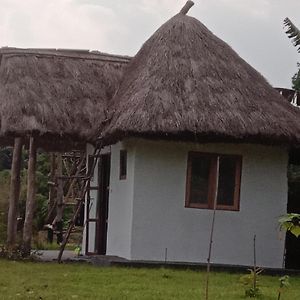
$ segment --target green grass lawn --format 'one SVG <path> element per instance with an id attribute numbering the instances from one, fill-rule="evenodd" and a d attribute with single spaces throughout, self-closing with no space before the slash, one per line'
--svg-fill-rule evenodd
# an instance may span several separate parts
<path id="1" fill-rule="evenodd" d="M 103 268 L 95 267 L 84 264 L 74 264 L 60 265 L 53 263 L 29 263 L 0 260 L 0 299 L 123 299 L 204 299 L 203 295 L 205 278 L 205 273 L 193 271 L 162 269 L 151 269 Z M 212 273 L 210 283 L 211 300 L 220 299 L 224 300 L 245 299 L 243 288 L 239 282 L 240 274 Z M 277 299 L 278 277 L 262 276 L 261 281 L 263 295 L 262 299 Z M 300 300 L 300 277 L 291 277 L 291 288 L 284 294 L 281 300 Z"/>

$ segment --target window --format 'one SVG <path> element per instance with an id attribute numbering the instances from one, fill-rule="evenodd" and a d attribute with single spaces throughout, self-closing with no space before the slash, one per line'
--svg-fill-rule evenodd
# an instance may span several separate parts
<path id="1" fill-rule="evenodd" d="M 239 202 L 241 170 L 241 164 L 242 160 L 241 156 L 235 155 L 225 155 L 205 153 L 190 152 L 188 156 L 187 178 L 186 191 L 186 201 L 185 206 L 193 208 L 202 208 L 213 209 L 214 203 L 214 198 L 217 191 L 217 209 L 232 210 L 239 210 Z M 219 158 L 219 175 L 217 181 L 217 172 L 218 156 Z M 218 190 L 215 189 L 218 184 Z"/>
<path id="2" fill-rule="evenodd" d="M 126 179 L 127 173 L 127 151 L 125 150 L 120 150 L 120 171 L 119 176 L 120 180 Z"/>

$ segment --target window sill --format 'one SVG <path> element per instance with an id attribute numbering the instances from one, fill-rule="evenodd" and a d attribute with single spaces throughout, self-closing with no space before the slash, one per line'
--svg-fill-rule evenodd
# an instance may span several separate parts
<path id="1" fill-rule="evenodd" d="M 239 207 L 231 206 L 217 206 L 216 210 L 221 211 L 232 211 L 236 212 L 240 211 Z M 188 204 L 190 205 L 185 205 L 185 208 L 198 209 L 212 210 L 213 212 L 213 208 L 209 207 L 206 205 Z"/>

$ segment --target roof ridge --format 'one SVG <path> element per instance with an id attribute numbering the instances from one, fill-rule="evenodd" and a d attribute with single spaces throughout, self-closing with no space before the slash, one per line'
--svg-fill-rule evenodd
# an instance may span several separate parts
<path id="1" fill-rule="evenodd" d="M 93 50 L 60 49 L 36 48 L 15 48 L 5 47 L 0 49 L 0 54 L 5 55 L 31 55 L 48 56 L 65 57 L 69 58 L 88 59 L 100 60 L 118 62 L 122 62 L 126 63 L 130 61 L 132 57 L 105 53 L 99 51 Z"/>

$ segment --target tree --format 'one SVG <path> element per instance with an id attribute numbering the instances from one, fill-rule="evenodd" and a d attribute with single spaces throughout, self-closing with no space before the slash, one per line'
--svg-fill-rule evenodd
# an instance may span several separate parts
<path id="1" fill-rule="evenodd" d="M 300 31 L 292 22 L 289 18 L 285 18 L 284 23 L 284 25 L 287 29 L 286 33 L 288 36 L 292 41 L 294 45 L 294 46 L 298 48 L 297 50 L 300 54 Z"/>
<path id="2" fill-rule="evenodd" d="M 285 18 L 284 23 L 284 25 L 287 29 L 286 33 L 288 36 L 292 41 L 298 52 L 300 53 L 300 31 L 293 23 L 289 18 Z M 294 75 L 292 78 L 292 88 L 297 91 L 300 91 L 300 65 L 298 62 L 297 64 L 298 68 L 298 72 L 294 74 Z"/>
<path id="3" fill-rule="evenodd" d="M 296 72 L 292 78 L 292 88 L 297 91 L 300 91 L 300 63 L 297 63 L 298 70 L 297 74 Z"/>

